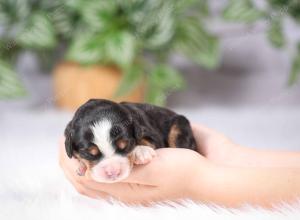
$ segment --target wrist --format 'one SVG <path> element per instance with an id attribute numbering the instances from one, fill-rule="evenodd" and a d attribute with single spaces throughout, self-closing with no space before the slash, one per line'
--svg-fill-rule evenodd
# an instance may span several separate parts
<path id="1" fill-rule="evenodd" d="M 222 144 L 224 145 L 220 145 L 220 148 L 216 149 L 208 159 L 209 159 L 218 165 L 227 166 L 235 166 L 233 167 L 239 166 L 246 167 L 252 165 L 250 164 L 255 163 L 255 161 L 253 157 L 253 153 L 252 149 L 236 144 L 232 142 L 231 142 L 226 143 Z"/>
<path id="2" fill-rule="evenodd" d="M 204 160 L 206 161 L 201 161 L 201 167 L 198 172 L 193 178 L 190 190 L 190 197 L 193 201 L 198 202 L 210 204 L 223 205 L 230 207 L 235 207 L 236 204 L 231 199 L 232 194 L 228 192 L 232 189 L 231 184 L 232 184 L 231 180 L 236 178 L 235 172 L 233 172 L 233 168 L 219 165 L 208 160 Z"/>
<path id="3" fill-rule="evenodd" d="M 196 202 L 203 202 L 207 201 L 208 196 L 207 195 L 210 191 L 212 187 L 213 183 L 212 184 L 213 179 L 211 174 L 215 171 L 216 167 L 217 166 L 207 159 L 203 157 L 199 157 L 199 159 L 197 160 L 193 169 L 194 170 L 188 183 L 187 182 L 188 188 L 188 198 Z"/>

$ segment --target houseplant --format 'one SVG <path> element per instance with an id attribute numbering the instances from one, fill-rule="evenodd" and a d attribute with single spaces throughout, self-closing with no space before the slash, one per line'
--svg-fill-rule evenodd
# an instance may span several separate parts
<path id="1" fill-rule="evenodd" d="M 284 27 L 286 19 L 291 19 L 294 23 L 299 24 L 300 22 L 300 2 L 297 0 L 266 0 L 264 5 L 259 7 L 254 1 L 250 0 L 229 0 L 224 9 L 222 13 L 222 17 L 227 21 L 232 22 L 238 22 L 250 25 L 254 25 L 258 22 L 265 22 L 265 31 L 267 38 L 272 46 L 279 49 L 284 49 L 289 42 L 285 32 Z M 298 37 L 298 45 L 296 48 L 294 57 L 291 60 L 291 64 L 290 73 L 288 81 L 288 85 L 292 85 L 298 80 L 300 73 L 300 40 Z"/>
<path id="2" fill-rule="evenodd" d="M 33 51 L 37 54 L 41 54 L 49 60 L 58 51 L 62 51 L 63 56 L 62 60 L 80 64 L 80 68 L 88 68 L 92 65 L 100 65 L 122 72 L 122 81 L 115 92 L 116 96 L 127 94 L 140 86 L 142 81 L 146 91 L 145 97 L 148 102 L 162 105 L 165 101 L 165 94 L 170 91 L 182 88 L 185 84 L 181 74 L 168 63 L 169 57 L 174 53 L 179 53 L 186 56 L 200 65 L 207 68 L 213 68 L 217 66 L 219 59 L 219 48 L 218 39 L 207 31 L 202 22 L 205 17 L 209 15 L 207 3 L 205 0 L 198 1 L 192 0 L 187 1 L 181 0 L 174 1 L 170 0 L 135 0 L 129 1 L 113 0 L 109 1 L 99 0 L 74 0 L 70 1 L 60 0 L 47 1 L 43 0 L 8 0 L 0 3 L 0 25 L 6 30 L 1 35 L 2 45 L 13 45 L 9 50 L 14 55 L 25 49 Z M 11 79 L 15 78 L 7 63 L 13 63 L 14 59 L 4 61 L 8 51 L 4 51 L 5 55 L 0 57 L 1 63 L 7 70 L 5 74 L 10 75 Z M 15 88 L 21 88 L 15 79 Z M 75 96 L 71 92 L 68 96 Z"/>

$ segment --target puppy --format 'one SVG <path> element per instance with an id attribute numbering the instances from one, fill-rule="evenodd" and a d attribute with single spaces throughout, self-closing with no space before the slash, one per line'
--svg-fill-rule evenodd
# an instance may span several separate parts
<path id="1" fill-rule="evenodd" d="M 91 99 L 77 110 L 73 118 L 68 124 L 65 130 L 65 146 L 68 157 L 74 157 L 78 159 L 81 165 L 77 171 L 79 175 L 89 175 L 94 181 L 109 183 L 117 182 L 126 178 L 129 174 L 134 164 L 145 164 L 150 162 L 155 155 L 155 149 L 166 147 L 172 147 L 187 148 L 192 150 L 196 150 L 196 143 L 189 122 L 185 117 L 165 108 L 147 104 L 130 103 L 126 102 L 116 103 L 108 100 L 98 99 Z"/>

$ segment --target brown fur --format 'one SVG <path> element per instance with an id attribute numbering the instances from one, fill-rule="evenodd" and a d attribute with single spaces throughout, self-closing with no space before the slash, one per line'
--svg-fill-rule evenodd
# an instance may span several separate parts
<path id="1" fill-rule="evenodd" d="M 169 148 L 170 147 L 176 148 L 177 147 L 176 140 L 177 142 L 177 138 L 180 133 L 180 131 L 176 124 L 174 124 L 171 128 L 169 132 L 168 139 Z"/>
<path id="2" fill-rule="evenodd" d="M 159 146 L 156 146 L 151 143 L 147 140 L 146 139 L 142 139 L 137 143 L 140 145 L 149 146 L 155 149 L 157 149 L 155 148 Z"/>

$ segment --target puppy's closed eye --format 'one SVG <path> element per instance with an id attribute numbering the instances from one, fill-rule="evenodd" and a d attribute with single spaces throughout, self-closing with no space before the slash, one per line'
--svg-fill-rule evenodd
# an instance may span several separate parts
<path id="1" fill-rule="evenodd" d="M 101 158 L 102 156 L 102 155 L 98 147 L 94 145 L 93 145 L 88 148 L 84 149 L 79 149 L 79 153 L 82 158 L 89 160 L 97 160 Z"/>

